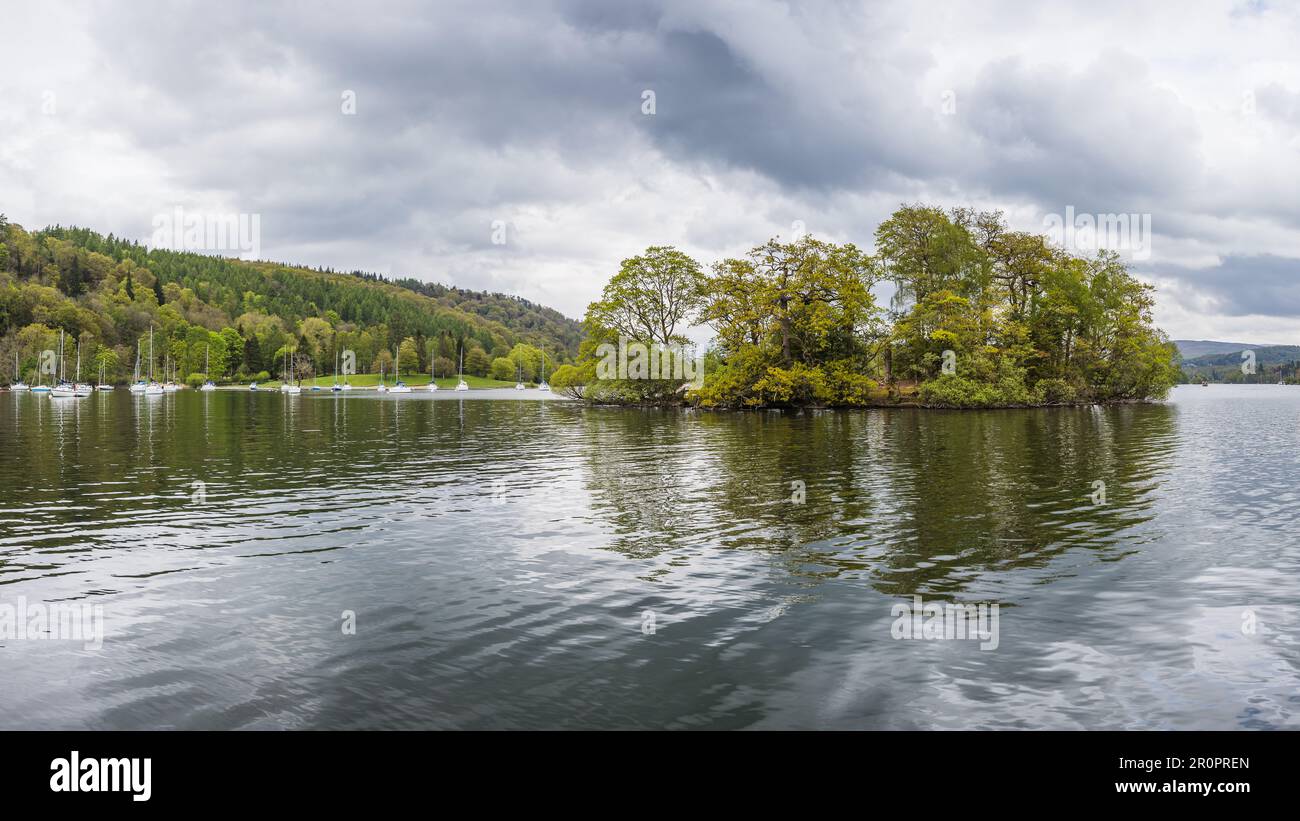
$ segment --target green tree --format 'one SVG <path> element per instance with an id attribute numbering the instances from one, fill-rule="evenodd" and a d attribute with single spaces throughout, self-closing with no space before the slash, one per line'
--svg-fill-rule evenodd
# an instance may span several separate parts
<path id="1" fill-rule="evenodd" d="M 491 366 L 491 359 L 485 350 L 481 347 L 476 346 L 469 349 L 465 356 L 465 368 L 468 373 L 478 376 L 486 376 Z"/>
<path id="2" fill-rule="evenodd" d="M 490 369 L 490 374 L 493 379 L 502 380 L 510 380 L 516 378 L 517 372 L 516 363 L 511 359 L 507 357 L 498 357 L 492 361 Z"/>
<path id="3" fill-rule="evenodd" d="M 667 344 L 685 341 L 681 335 L 687 321 L 699 307 L 703 274 L 699 264 L 683 253 L 671 247 L 654 246 L 646 249 L 645 253 L 624 260 L 618 271 L 604 288 L 601 299 L 588 306 L 586 321 L 588 327 L 598 328 L 642 342 Z"/>
<path id="4" fill-rule="evenodd" d="M 399 347 L 398 362 L 398 373 L 410 373 L 420 370 L 419 361 L 418 347 L 414 338 L 408 337 L 402 341 Z"/>

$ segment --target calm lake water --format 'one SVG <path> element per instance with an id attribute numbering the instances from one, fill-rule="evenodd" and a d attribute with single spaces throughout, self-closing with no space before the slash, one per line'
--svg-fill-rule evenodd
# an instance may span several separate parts
<path id="1" fill-rule="evenodd" d="M 103 647 L 11 631 L 0 642 L 0 728 L 1300 728 L 1300 386 L 1179 387 L 1166 405 L 983 412 L 890 411 L 720 414 L 589 408 L 574 403 L 442 394 L 393 397 L 224 393 L 134 397 L 121 390 L 76 401 L 0 393 L 0 607 L 102 606 Z M 980 640 L 896 640 L 894 607 L 917 595 L 927 602 L 998 603 L 997 649 L 982 649 Z"/>

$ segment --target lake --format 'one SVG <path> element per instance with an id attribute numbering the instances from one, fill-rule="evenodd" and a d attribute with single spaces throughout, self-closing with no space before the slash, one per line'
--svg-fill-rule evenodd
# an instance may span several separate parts
<path id="1" fill-rule="evenodd" d="M 0 728 L 377 728 L 1109 728 L 1300 728 L 1300 386 L 1186 386 L 1161 405 L 994 411 L 885 410 L 725 413 L 602 408 L 503 392 L 332 396 L 224 391 L 137 398 L 122 390 L 74 401 L 0 393 L 0 607 L 11 614 L 0 648 Z M 899 606 L 997 604 L 994 634 L 896 637 L 916 624 Z M 102 616 L 101 643 L 49 636 L 52 626 L 17 616 L 61 607 Z"/>

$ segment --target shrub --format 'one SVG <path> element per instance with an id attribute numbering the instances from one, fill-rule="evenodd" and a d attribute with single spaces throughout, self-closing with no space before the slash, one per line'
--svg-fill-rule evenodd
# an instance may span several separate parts
<path id="1" fill-rule="evenodd" d="M 850 360 L 837 360 L 828 363 L 821 369 L 824 376 L 826 388 L 829 395 L 829 403 L 833 405 L 858 406 L 870 403 L 879 386 L 876 381 L 859 372 Z"/>
<path id="2" fill-rule="evenodd" d="M 579 399 L 584 398 L 584 387 L 587 382 L 586 375 L 576 366 L 569 364 L 565 364 L 556 369 L 550 376 L 549 383 L 553 391 Z"/>
<path id="3" fill-rule="evenodd" d="M 1035 386 L 1035 391 L 1039 396 L 1042 402 L 1059 404 L 1073 402 L 1077 398 L 1078 393 L 1074 386 L 1064 379 L 1053 378 L 1039 380 Z"/>
<path id="4" fill-rule="evenodd" d="M 807 366 L 801 363 L 794 363 L 790 368 L 768 367 L 764 376 L 753 385 L 753 392 L 767 404 L 824 404 L 832 397 L 825 378 L 820 368 Z"/>
<path id="5" fill-rule="evenodd" d="M 993 385 L 978 382 L 951 374 L 944 374 L 923 384 L 918 393 L 922 404 L 929 407 L 973 408 L 994 406 L 999 404 L 1000 396 Z"/>

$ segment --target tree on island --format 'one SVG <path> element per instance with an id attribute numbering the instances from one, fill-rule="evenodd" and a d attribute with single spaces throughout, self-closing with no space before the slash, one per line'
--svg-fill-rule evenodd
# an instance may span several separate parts
<path id="1" fill-rule="evenodd" d="M 595 402 L 692 402 L 705 407 L 860 406 L 903 402 L 938 407 L 989 407 L 1162 399 L 1178 377 L 1175 346 L 1152 323 L 1153 288 L 1133 278 L 1115 253 L 1101 252 L 1088 260 L 1051 247 L 1039 235 L 1009 230 L 1000 213 L 918 206 L 901 207 L 876 230 L 875 254 L 805 236 L 786 243 L 776 238 L 752 249 L 744 258 L 719 260 L 707 273 L 678 250 L 656 246 L 624 262 L 584 320 L 588 335 L 575 364 L 555 371 L 555 386 Z M 598 373 L 601 345 L 623 340 L 646 344 L 680 342 L 688 319 L 715 332 L 702 384 L 685 390 L 680 380 L 609 378 Z M 895 289 L 888 308 L 876 304 L 873 287 L 890 281 Z"/>

